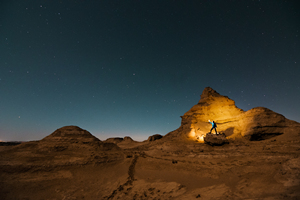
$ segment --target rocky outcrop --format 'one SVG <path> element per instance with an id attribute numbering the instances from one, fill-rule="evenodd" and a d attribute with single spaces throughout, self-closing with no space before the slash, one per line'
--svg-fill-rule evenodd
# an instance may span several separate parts
<path id="1" fill-rule="evenodd" d="M 109 138 L 104 141 L 106 143 L 112 143 L 117 144 L 123 141 L 123 138 L 117 137 L 113 138 Z"/>
<path id="2" fill-rule="evenodd" d="M 134 141 L 131 137 L 127 136 L 125 136 L 123 140 L 125 142 L 133 142 Z"/>
<path id="3" fill-rule="evenodd" d="M 134 141 L 131 137 L 127 136 L 126 136 L 123 138 L 117 137 L 113 138 L 109 138 L 103 142 L 108 143 L 112 143 L 117 144 L 123 142 L 127 143 L 130 142 L 134 142 Z"/>
<path id="4" fill-rule="evenodd" d="M 76 126 L 66 126 L 56 130 L 51 134 L 39 141 L 25 142 L 21 144 L 14 147 L 14 151 L 17 156 L 16 157 L 20 156 L 26 160 L 34 166 L 39 166 L 46 162 L 48 163 L 49 167 L 56 165 L 62 166 L 77 165 L 85 165 L 91 163 L 97 164 L 118 161 L 124 159 L 124 155 L 120 147 L 115 144 L 111 143 L 104 143 L 87 131 Z"/>
<path id="5" fill-rule="evenodd" d="M 163 136 L 159 134 L 154 134 L 156 135 L 149 136 L 147 140 L 148 141 L 150 142 L 153 141 L 157 140 L 162 138 Z"/>
<path id="6" fill-rule="evenodd" d="M 226 137 L 225 134 L 215 134 L 207 133 L 205 137 L 204 138 L 204 142 L 212 146 L 220 146 L 226 144 L 230 143 L 229 142 Z"/>
<path id="7" fill-rule="evenodd" d="M 96 142 L 100 142 L 100 140 L 94 136 L 89 132 L 77 126 L 65 126 L 54 131 L 53 133 L 46 137 L 41 140 L 40 142 L 62 142 L 79 143 L 77 142 L 83 143 Z"/>
<path id="8" fill-rule="evenodd" d="M 119 151 L 121 149 L 117 145 L 109 143 L 104 143 L 94 136 L 89 132 L 77 126 L 66 126 L 56 130 L 51 134 L 39 141 L 27 142 L 18 145 L 18 148 L 25 148 L 41 152 L 60 152 L 68 150 L 73 152 L 82 150 L 82 152 L 87 151 L 85 150 L 92 151 L 104 151 L 115 150 Z"/>
<path id="9" fill-rule="evenodd" d="M 248 111 L 244 111 L 236 106 L 234 101 L 226 96 L 221 95 L 211 88 L 207 86 L 204 90 L 198 103 L 182 116 L 181 126 L 176 130 L 166 135 L 165 138 L 187 138 L 203 142 L 206 134 L 211 128 L 211 124 L 207 120 L 215 121 L 218 125 L 217 130 L 226 134 L 227 138 L 235 138 L 244 137 L 250 140 L 264 140 L 287 132 L 288 128 L 295 127 L 300 127 L 299 123 L 286 119 L 283 115 L 276 113 L 269 109 L 261 107 L 254 108 Z"/>

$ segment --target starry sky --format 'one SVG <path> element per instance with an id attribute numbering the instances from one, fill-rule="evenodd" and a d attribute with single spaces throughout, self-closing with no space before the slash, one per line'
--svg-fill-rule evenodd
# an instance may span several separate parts
<path id="1" fill-rule="evenodd" d="M 210 86 L 221 94 L 235 100 L 237 106 L 245 111 L 258 106 L 266 107 L 300 123 L 300 16 L 298 0 L 175 0 L 130 0 L 126 1 L 106 0 L 97 1 L 73 0 L 58 1 L 36 0 L 1 0 L 0 5 L 0 140 L 9 141 L 18 141 L 39 140 L 61 127 L 68 125 L 76 125 L 87 130 L 100 139 L 129 136 L 135 140 L 142 141 L 154 134 L 164 135 L 180 126 L 181 116 L 197 103 L 204 88 Z"/>

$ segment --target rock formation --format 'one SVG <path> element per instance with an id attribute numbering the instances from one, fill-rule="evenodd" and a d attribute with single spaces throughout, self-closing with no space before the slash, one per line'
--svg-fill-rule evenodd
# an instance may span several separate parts
<path id="1" fill-rule="evenodd" d="M 212 146 L 220 146 L 224 144 L 228 144 L 229 143 L 227 139 L 226 138 L 225 134 L 215 134 L 207 133 L 204 138 L 204 142 Z"/>
<path id="2" fill-rule="evenodd" d="M 42 139 L 41 142 L 68 142 L 73 143 L 80 142 L 84 143 L 93 142 L 99 142 L 100 140 L 87 131 L 80 128 L 81 127 L 73 126 L 66 126 L 61 128 L 60 128 L 55 131 L 51 134 Z"/>
<path id="3" fill-rule="evenodd" d="M 39 141 L 38 144 L 40 149 L 45 148 L 54 148 L 58 147 L 62 149 L 73 148 L 79 149 L 77 148 L 95 148 L 101 150 L 119 149 L 116 145 L 104 143 L 94 136 L 91 133 L 76 126 L 66 126 L 58 129 L 48 136 Z"/>
<path id="4" fill-rule="evenodd" d="M 39 141 L 24 142 L 14 147 L 14 158 L 22 157 L 25 160 L 33 165 L 39 166 L 40 164 L 45 162 L 49 163 L 49 166 L 56 164 L 57 165 L 81 165 L 89 163 L 95 163 L 110 162 L 118 160 L 122 160 L 124 156 L 120 148 L 116 144 L 110 143 L 104 143 L 87 131 L 80 128 L 76 126 L 66 126 L 56 130 L 51 134 Z"/>
<path id="5" fill-rule="evenodd" d="M 14 146 L 0 146 L 0 192 L 1 200 L 22 199 L 94 199 L 112 200 L 123 199 L 178 199 L 182 200 L 199 199 L 300 199 L 300 127 L 299 123 L 286 119 L 281 115 L 264 108 L 255 108 L 245 112 L 235 106 L 234 101 L 219 94 L 210 88 L 206 88 L 201 96 L 200 102 L 183 116 L 180 128 L 153 142 L 146 141 L 140 142 L 132 141 L 131 137 L 119 138 L 111 138 L 103 142 L 99 140 L 87 131 L 75 126 L 62 127 L 40 141 L 25 142 Z M 226 133 L 229 138 L 242 137 L 235 140 L 227 139 L 224 134 L 205 134 L 212 128 L 207 119 L 216 121 L 218 132 Z M 159 135 L 149 136 L 149 140 L 158 139 Z M 206 144 L 194 141 L 204 140 Z M 221 145 L 229 141 L 228 145 Z M 275 136 L 277 138 L 267 139 Z"/>
<path id="6" fill-rule="evenodd" d="M 147 140 L 148 141 L 150 142 L 153 141 L 157 140 L 162 138 L 163 136 L 159 134 L 154 134 L 156 135 L 149 136 Z"/>
<path id="7" fill-rule="evenodd" d="M 106 143 L 112 143 L 117 144 L 123 141 L 123 138 L 117 137 L 113 137 L 115 138 L 109 138 L 104 141 Z"/>
<path id="8" fill-rule="evenodd" d="M 131 137 L 127 136 L 125 136 L 123 140 L 125 142 L 133 142 L 134 141 Z"/>
<path id="9" fill-rule="evenodd" d="M 131 137 L 127 136 L 126 136 L 123 138 L 118 137 L 110 138 L 107 139 L 103 142 L 108 143 L 112 143 L 117 144 L 123 142 L 123 143 L 126 142 L 124 143 L 128 142 L 126 143 L 130 142 L 134 142 L 134 141 Z"/>
<path id="10" fill-rule="evenodd" d="M 254 108 L 247 111 L 237 108 L 234 101 L 225 96 L 221 95 L 211 88 L 207 86 L 204 90 L 198 103 L 182 116 L 181 126 L 176 130 L 166 135 L 167 137 L 178 138 L 187 138 L 203 142 L 206 134 L 211 128 L 211 124 L 207 120 L 213 120 L 218 124 L 217 131 L 225 134 L 229 138 L 239 138 L 244 137 L 250 140 L 261 140 L 270 138 L 288 132 L 292 127 L 299 126 L 299 123 L 287 119 L 282 115 L 274 112 L 269 109 L 261 107 Z"/>
<path id="11" fill-rule="evenodd" d="M 144 144 L 143 142 L 139 142 L 135 141 L 130 137 L 129 136 L 125 136 L 124 138 L 117 137 L 113 138 L 109 138 L 103 142 L 106 143 L 113 143 L 115 144 L 122 149 L 129 149 L 134 148 L 136 147 Z"/>

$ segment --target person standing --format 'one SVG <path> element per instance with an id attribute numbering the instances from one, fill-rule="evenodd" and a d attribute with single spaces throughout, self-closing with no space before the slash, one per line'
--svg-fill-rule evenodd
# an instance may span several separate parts
<path id="1" fill-rule="evenodd" d="M 212 122 L 209 120 L 208 119 L 209 123 L 213 124 L 212 125 L 212 129 L 211 127 L 210 134 L 213 129 L 214 129 L 216 134 L 218 134 L 216 129 L 217 127 L 216 123 L 213 121 Z"/>

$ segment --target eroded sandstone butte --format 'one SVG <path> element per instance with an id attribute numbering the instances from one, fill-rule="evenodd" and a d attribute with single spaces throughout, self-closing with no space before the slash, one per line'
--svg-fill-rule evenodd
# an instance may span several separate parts
<path id="1" fill-rule="evenodd" d="M 5 167 L 12 169 L 21 163 L 25 163 L 31 166 L 45 166 L 52 167 L 70 165 L 80 165 L 90 163 L 96 163 L 111 162 L 124 159 L 121 149 L 116 144 L 110 143 L 104 143 L 87 131 L 76 126 L 66 126 L 56 130 L 51 134 L 39 141 L 35 141 L 25 142 L 12 148 L 9 154 L 4 154 L 2 159 L 8 165 Z"/>
<path id="2" fill-rule="evenodd" d="M 202 141 L 206 133 L 210 131 L 212 125 L 207 121 L 209 120 L 217 122 L 217 131 L 224 133 L 229 138 L 246 138 L 250 140 L 261 140 L 284 134 L 289 134 L 289 137 L 298 135 L 300 124 L 294 121 L 285 118 L 284 116 L 264 107 L 257 107 L 247 111 L 244 111 L 236 106 L 234 101 L 226 96 L 221 95 L 211 88 L 210 87 L 206 87 L 201 95 L 200 101 L 181 117 L 182 119 L 181 126 L 176 130 L 166 135 L 166 137 L 181 138 L 188 138 L 194 140 Z"/>

